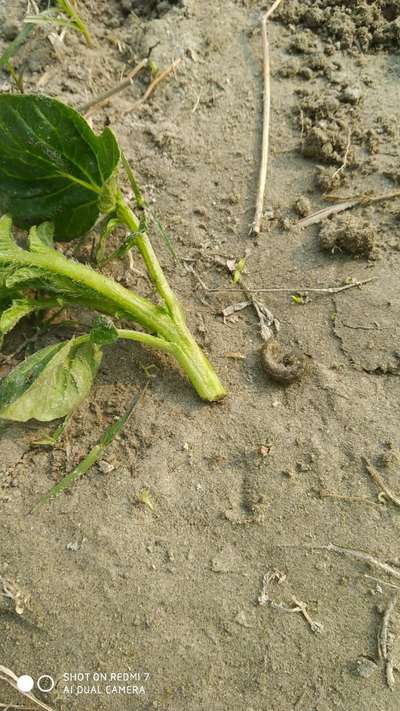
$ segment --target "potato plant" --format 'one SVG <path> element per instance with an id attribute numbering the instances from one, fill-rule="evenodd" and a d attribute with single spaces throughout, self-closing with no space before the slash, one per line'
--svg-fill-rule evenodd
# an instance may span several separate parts
<path id="1" fill-rule="evenodd" d="M 138 217 L 124 199 L 118 182 L 121 165 L 126 170 L 137 197 L 136 212 L 141 213 L 140 193 L 112 130 L 106 127 L 100 136 L 96 135 L 79 113 L 57 100 L 43 96 L 2 94 L 0 98 L 0 249 L 0 332 L 4 337 L 24 316 L 58 306 L 79 305 L 104 315 L 90 333 L 41 349 L 23 361 L 0 383 L 0 417 L 20 421 L 31 419 L 47 421 L 68 415 L 89 392 L 100 363 L 104 346 L 118 339 L 130 339 L 174 356 L 201 398 L 208 401 L 220 400 L 225 394 L 224 388 L 210 363 L 187 327 L 183 311 L 163 272 L 146 232 L 146 220 Z M 140 252 L 150 278 L 162 302 L 155 303 L 120 284 L 91 267 L 66 257 L 57 243 L 80 237 L 94 227 L 102 214 L 105 220 L 104 236 L 116 225 L 126 227 L 126 244 Z M 12 224 L 29 231 L 27 245 L 23 248 L 13 238 Z M 113 321 L 120 319 L 137 323 L 141 329 L 118 328 Z"/>

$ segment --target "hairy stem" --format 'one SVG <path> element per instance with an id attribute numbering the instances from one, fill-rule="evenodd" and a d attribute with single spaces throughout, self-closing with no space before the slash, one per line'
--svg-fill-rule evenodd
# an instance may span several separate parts
<path id="1" fill-rule="evenodd" d="M 184 326 L 185 322 L 184 316 L 178 301 L 169 285 L 150 242 L 149 237 L 144 233 L 140 233 L 136 240 L 136 244 L 141 254 L 146 265 L 147 270 L 160 295 L 163 299 L 168 310 L 175 323 Z M 136 217 L 130 208 L 120 199 L 117 205 L 117 213 L 119 217 L 129 228 L 133 232 L 138 232 L 140 224 Z"/>
<path id="2" fill-rule="evenodd" d="M 164 339 L 153 336 L 142 332 L 126 329 L 117 329 L 118 334 L 118 338 L 132 340 L 140 343 L 146 346 L 158 349 L 173 355 L 174 350 L 172 344 Z"/>
<path id="3" fill-rule="evenodd" d="M 182 312 L 177 301 L 170 288 L 152 249 L 147 237 L 144 246 L 147 260 L 152 268 L 151 273 L 162 297 L 168 300 L 168 307 L 164 308 L 157 305 L 122 286 L 113 280 L 98 273 L 89 267 L 69 259 L 55 250 L 41 252 L 29 252 L 19 248 L 0 256 L 0 263 L 17 264 L 38 267 L 45 272 L 49 272 L 66 277 L 76 284 L 85 286 L 93 292 L 94 300 L 98 303 L 97 310 L 102 311 L 102 301 L 104 301 L 104 311 L 109 313 L 114 305 L 115 313 L 139 323 L 149 333 L 130 332 L 130 338 L 172 354 L 181 366 L 199 395 L 205 400 L 212 401 L 221 399 L 226 393 L 211 365 L 186 326 Z"/>
<path id="4" fill-rule="evenodd" d="M 163 272 L 147 234 L 139 232 L 136 243 L 146 265 L 147 270 L 151 278 L 164 302 L 170 317 L 176 328 L 176 336 L 172 340 L 171 347 L 176 358 L 201 397 L 208 400 L 217 400 L 223 398 L 226 393 L 211 365 L 195 340 L 187 326 L 182 309 Z M 139 231 L 139 221 L 120 196 L 116 210 L 118 216 L 134 233 Z"/>

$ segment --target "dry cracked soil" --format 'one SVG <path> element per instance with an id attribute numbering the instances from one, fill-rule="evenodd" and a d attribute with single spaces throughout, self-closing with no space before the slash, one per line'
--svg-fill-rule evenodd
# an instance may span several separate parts
<path id="1" fill-rule="evenodd" d="M 69 711 L 292 711 L 399 711 L 400 610 L 394 606 L 387 629 L 387 652 L 394 666 L 394 688 L 389 688 L 379 642 L 385 613 L 400 584 L 399 508 L 368 475 L 365 458 L 374 466 L 390 491 L 400 493 L 400 353 L 399 328 L 400 202 L 394 199 L 358 206 L 300 230 L 299 218 L 330 204 L 325 195 L 377 195 L 400 188 L 399 156 L 400 0 L 283 0 L 268 26 L 271 61 L 271 118 L 270 157 L 263 228 L 257 240 L 248 234 L 254 212 L 262 123 L 262 82 L 261 15 L 268 5 L 254 0 L 183 0 L 179 2 L 132 0 L 81 0 L 78 4 L 95 40 L 91 48 L 70 28 L 39 27 L 14 58 L 15 70 L 23 73 L 24 91 L 51 95 L 76 108 L 115 85 L 135 63 L 148 55 L 160 71 L 180 57 L 176 70 L 144 105 L 136 106 L 151 78 L 146 72 L 90 116 L 94 131 L 111 124 L 136 172 L 154 215 L 152 238 L 166 272 L 185 308 L 189 323 L 230 392 L 228 398 L 214 406 L 203 404 L 169 359 L 128 342 L 108 349 L 94 388 L 55 448 L 34 447 L 31 442 L 51 430 L 35 423 L 3 427 L 0 442 L 0 575 L 31 598 L 21 615 L 9 597 L 0 597 L 0 664 L 19 675 L 50 675 L 57 684 L 50 693 L 34 691 L 51 708 Z M 223 309 L 248 299 L 229 271 L 245 255 L 245 283 L 256 289 L 279 287 L 294 289 L 258 294 L 258 299 L 280 320 L 280 347 L 301 352 L 307 364 L 303 376 L 291 384 L 275 382 L 263 368 L 259 319 L 251 306 L 223 317 Z M 151 375 L 151 385 L 140 408 L 101 459 L 72 490 L 31 514 L 32 503 L 76 464 Z M 20 30 L 27 2 L 0 0 L 0 52 Z M 108 265 L 105 272 L 145 295 L 152 294 L 137 253 L 132 266 L 125 260 Z M 1 375 L 10 369 L 10 357 L 35 327 L 29 321 L 4 343 Z M 9 710 L 32 704 L 0 680 L 0 702 Z M 370 279 L 365 285 L 335 293 L 305 292 L 306 287 L 327 288 Z M 7 69 L 0 74 L 1 91 L 16 91 Z M 90 241 L 80 246 L 79 259 L 90 261 Z M 170 236 L 175 259 L 156 223 Z M 153 509 L 143 503 L 143 491 L 148 490 Z M 61 336 L 46 333 L 39 346 Z"/>

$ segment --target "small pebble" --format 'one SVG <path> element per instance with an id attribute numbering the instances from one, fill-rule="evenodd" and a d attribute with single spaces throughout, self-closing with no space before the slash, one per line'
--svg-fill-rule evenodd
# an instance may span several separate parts
<path id="1" fill-rule="evenodd" d="M 107 474 L 111 473 L 115 469 L 114 465 L 111 464 L 105 460 L 100 460 L 98 463 L 98 467 L 102 474 Z"/>
<path id="2" fill-rule="evenodd" d="M 356 662 L 355 674 L 360 677 L 364 678 L 368 678 L 375 672 L 377 668 L 377 663 L 367 657 L 360 656 Z"/>
<path id="3" fill-rule="evenodd" d="M 360 88 L 348 86 L 341 93 L 340 98 L 342 102 L 353 104 L 357 104 L 360 100 L 362 96 L 362 92 Z"/>

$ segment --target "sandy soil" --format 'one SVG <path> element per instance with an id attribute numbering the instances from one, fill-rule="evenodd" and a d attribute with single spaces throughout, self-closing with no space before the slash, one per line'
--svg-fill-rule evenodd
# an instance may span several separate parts
<path id="1" fill-rule="evenodd" d="M 179 55 L 184 59 L 175 74 L 140 111 L 123 114 L 145 91 L 146 76 L 92 117 L 95 130 L 112 125 L 136 171 L 157 216 L 171 237 L 177 257 L 174 261 L 156 229 L 152 237 L 165 269 L 187 310 L 189 321 L 229 390 L 229 398 L 214 407 L 202 403 L 167 358 L 125 343 L 108 351 L 91 396 L 73 420 L 64 439 L 53 450 L 30 447 L 31 440 L 49 430 L 35 425 L 7 427 L 0 442 L 0 574 L 31 595 L 30 607 L 19 617 L 6 597 L 0 603 L 0 663 L 20 675 L 63 677 L 51 694 L 37 694 L 55 709 L 88 711 L 142 709 L 168 711 L 398 711 L 400 676 L 395 670 L 395 689 L 389 689 L 378 650 L 378 631 L 400 575 L 399 511 L 395 504 L 378 500 L 379 489 L 367 473 L 363 456 L 372 462 L 393 492 L 400 492 L 399 383 L 399 202 L 394 200 L 359 207 L 321 226 L 294 228 L 298 216 L 328 204 L 321 195 L 328 190 L 347 195 L 396 189 L 399 184 L 398 130 L 400 2 L 285 1 L 269 29 L 273 70 L 270 165 L 264 228 L 257 242 L 248 236 L 254 210 L 261 131 L 262 85 L 259 1 L 186 0 L 182 3 L 84 0 L 80 4 L 97 44 L 91 50 L 71 31 L 57 54 L 41 30 L 19 55 L 26 90 L 50 94 L 76 107 L 116 83 L 125 70 L 152 50 L 152 59 L 163 68 Z M 250 307 L 223 321 L 221 309 L 244 300 L 243 292 L 205 293 L 188 265 L 210 288 L 232 288 L 227 262 L 246 255 L 246 282 L 257 288 L 332 286 L 375 277 L 362 288 L 295 299 L 281 292 L 259 296 L 281 322 L 280 343 L 305 353 L 307 368 L 303 379 L 286 387 L 271 380 L 263 369 L 258 318 Z M 146 380 L 145 368 L 151 364 L 153 377 L 143 405 L 104 458 L 71 492 L 31 515 L 32 503 L 75 464 Z M 24 0 L 2 1 L 1 49 L 9 42 L 25 10 Z M 267 587 L 272 600 L 289 608 L 299 599 L 322 630 L 314 631 L 302 615 L 259 603 L 265 574 L 280 571 Z M 361 560 L 324 549 L 329 543 L 365 552 L 397 568 L 397 578 Z M 147 281 L 117 262 L 107 271 L 145 295 L 152 293 Z M 145 693 L 106 694 L 112 673 L 142 674 L 128 684 Z M 102 693 L 76 694 L 78 681 L 64 682 L 64 675 L 87 671 L 86 687 L 100 686 Z M 389 632 L 395 665 L 399 663 L 400 615 L 393 612 Z M 0 703 L 25 703 L 4 683 L 0 688 Z M 136 503 L 142 489 L 149 489 L 155 510 Z M 11 90 L 7 72 L 2 72 L 1 90 Z M 10 339 L 4 350 L 12 353 L 17 340 Z M 94 681 L 94 672 L 101 672 L 109 681 Z M 326 498 L 326 492 L 353 499 Z"/>

